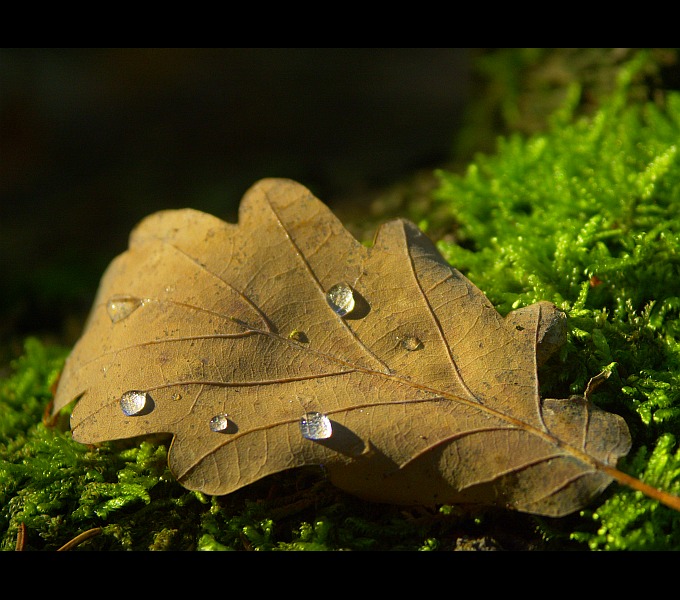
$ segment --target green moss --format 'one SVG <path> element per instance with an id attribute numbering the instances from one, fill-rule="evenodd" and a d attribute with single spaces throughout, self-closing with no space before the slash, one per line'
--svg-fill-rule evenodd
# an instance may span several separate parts
<path id="1" fill-rule="evenodd" d="M 629 490 L 622 490 L 610 498 L 595 510 L 591 509 L 582 512 L 585 519 L 591 519 L 597 527 L 596 531 L 577 531 L 572 534 L 572 539 L 584 542 L 593 550 L 680 550 L 680 520 L 677 513 L 645 497 L 642 493 Z M 648 452 L 647 448 L 641 448 L 628 462 L 627 469 L 632 472 L 637 472 L 646 483 L 680 495 L 680 450 L 673 435 L 665 434 L 660 437 L 653 452 Z"/>
<path id="2" fill-rule="evenodd" d="M 489 297 L 502 313 L 543 299 L 555 302 L 569 316 L 569 341 L 560 358 L 541 373 L 542 393 L 561 397 L 569 393 L 583 393 L 588 379 L 607 367 L 614 373 L 592 398 L 606 409 L 623 414 L 632 428 L 635 450 L 623 466 L 627 472 L 676 495 L 680 486 L 675 440 L 680 434 L 680 120 L 680 93 L 668 92 L 661 104 L 636 101 L 629 96 L 631 80 L 650 58 L 642 51 L 620 71 L 617 90 L 592 118 L 572 116 L 579 99 L 579 87 L 571 87 L 568 103 L 554 115 L 547 132 L 528 137 L 513 135 L 499 140 L 497 154 L 478 157 L 463 175 L 440 171 L 440 185 L 434 196 L 447 211 L 437 228 L 448 227 L 452 241 L 441 240 L 438 247 L 452 264 L 467 274 Z M 679 515 L 627 490 L 621 489 L 590 516 L 601 524 L 596 533 L 581 532 L 572 539 L 586 542 L 593 548 L 680 548 Z M 664 465 L 664 478 L 655 465 Z M 655 448 L 646 460 L 649 446 Z"/>

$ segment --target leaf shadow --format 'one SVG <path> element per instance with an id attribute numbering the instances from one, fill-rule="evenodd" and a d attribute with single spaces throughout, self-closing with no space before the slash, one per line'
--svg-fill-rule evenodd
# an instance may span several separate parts
<path id="1" fill-rule="evenodd" d="M 353 294 L 355 305 L 351 312 L 344 316 L 344 320 L 356 320 L 361 319 L 367 316 L 371 309 L 370 305 L 366 299 L 358 292 L 355 290 L 353 290 Z"/>
<path id="2" fill-rule="evenodd" d="M 354 457 L 361 455 L 364 451 L 366 447 L 364 440 L 349 429 L 343 425 L 335 421 L 331 420 L 333 435 L 328 438 L 314 441 L 327 448 L 344 455 Z"/>

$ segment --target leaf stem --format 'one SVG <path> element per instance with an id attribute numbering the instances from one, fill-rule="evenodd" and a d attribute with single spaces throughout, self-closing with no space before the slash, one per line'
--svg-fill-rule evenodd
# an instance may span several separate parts
<path id="1" fill-rule="evenodd" d="M 638 479 L 607 465 L 602 464 L 598 466 L 605 472 L 617 481 L 635 490 L 640 492 L 672 509 L 680 512 L 680 497 L 674 495 L 649 485 Z"/>

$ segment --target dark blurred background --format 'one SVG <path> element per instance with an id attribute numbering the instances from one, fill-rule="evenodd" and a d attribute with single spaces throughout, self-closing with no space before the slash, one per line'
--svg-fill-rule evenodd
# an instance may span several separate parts
<path id="1" fill-rule="evenodd" d="M 449 159 L 469 91 L 470 51 L 466 49 L 1 49 L 0 56 L 0 343 L 29 334 L 53 333 L 59 341 L 70 344 L 79 333 L 78 317 L 88 311 L 101 275 L 112 258 L 126 249 L 129 231 L 146 215 L 164 208 L 193 207 L 233 221 L 242 195 L 258 178 L 274 176 L 296 178 L 336 211 L 418 169 L 439 167 Z"/>

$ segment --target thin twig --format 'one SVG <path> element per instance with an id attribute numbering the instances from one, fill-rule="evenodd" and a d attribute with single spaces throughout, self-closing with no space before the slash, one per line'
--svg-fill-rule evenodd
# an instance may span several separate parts
<path id="1" fill-rule="evenodd" d="M 15 551 L 24 551 L 25 545 L 26 528 L 24 522 L 20 522 L 18 530 Z"/>
<path id="2" fill-rule="evenodd" d="M 102 527 L 96 527 L 81 533 L 65 544 L 56 551 L 66 551 L 70 550 L 83 542 L 88 539 L 102 533 Z"/>

